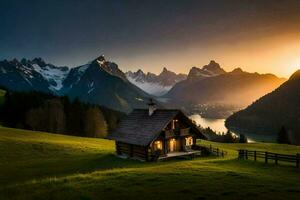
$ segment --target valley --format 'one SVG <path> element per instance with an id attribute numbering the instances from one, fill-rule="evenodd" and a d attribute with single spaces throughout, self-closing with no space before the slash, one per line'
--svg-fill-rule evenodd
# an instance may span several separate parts
<path id="1" fill-rule="evenodd" d="M 207 119 L 208 123 L 213 126 L 209 121 L 227 118 L 236 112 L 245 108 L 256 100 L 280 86 L 286 80 L 270 74 L 249 73 L 237 68 L 230 72 L 226 72 L 218 63 L 212 60 L 206 65 L 200 68 L 196 67 L 192 67 L 187 75 L 183 74 L 177 74 L 165 68 L 157 75 L 150 72 L 145 73 L 141 69 L 135 72 L 129 71 L 125 73 L 120 69 L 116 63 L 109 61 L 102 55 L 84 65 L 73 68 L 63 67 L 58 67 L 47 63 L 41 58 L 36 58 L 31 60 L 23 59 L 19 61 L 15 59 L 10 61 L 5 60 L 0 62 L 0 85 L 7 90 L 18 91 L 38 91 L 60 96 L 68 96 L 72 102 L 77 99 L 85 103 L 100 105 L 108 108 L 126 113 L 130 112 L 135 108 L 145 108 L 147 101 L 151 98 L 156 99 L 160 107 L 172 109 L 179 108 L 189 115 L 200 115 L 203 119 Z M 260 130 L 259 133 L 252 130 L 245 129 L 241 126 L 227 126 L 232 131 L 238 134 L 245 134 L 255 140 L 264 141 L 275 141 L 277 136 L 268 135 L 268 130 Z M 226 132 L 226 127 L 218 125 L 217 132 Z M 199 120 L 203 123 L 207 122 Z"/>
<path id="2" fill-rule="evenodd" d="M 134 108 L 143 108 L 147 99 L 151 98 L 164 99 L 161 103 L 162 107 L 173 108 L 180 107 L 188 113 L 193 113 L 200 114 L 204 117 L 213 118 L 226 118 L 233 113 L 245 107 L 260 97 L 273 90 L 286 80 L 271 74 L 248 73 L 239 68 L 236 69 L 231 72 L 226 72 L 217 62 L 213 61 L 201 68 L 196 67 L 192 67 L 188 75 L 182 74 L 177 74 L 165 68 L 157 75 L 150 72 L 144 73 L 141 69 L 135 72 L 129 71 L 125 73 L 120 69 L 116 63 L 109 61 L 102 55 L 84 65 L 72 68 L 55 66 L 46 62 L 41 58 L 16 60 L 18 59 L 14 59 L 10 61 L 6 60 L 0 62 L 0 86 L 8 90 L 17 91 L 38 91 L 63 96 L 67 96 L 73 99 L 77 98 L 83 102 L 101 105 L 117 110 L 128 113 Z"/>

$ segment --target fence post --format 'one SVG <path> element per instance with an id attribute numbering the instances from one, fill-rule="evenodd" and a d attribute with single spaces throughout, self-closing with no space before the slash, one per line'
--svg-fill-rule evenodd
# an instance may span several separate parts
<path id="1" fill-rule="evenodd" d="M 256 155 L 256 151 L 254 151 L 254 161 L 256 161 L 257 160 Z"/>
<path id="2" fill-rule="evenodd" d="M 212 145 L 210 143 L 210 152 L 212 152 Z"/>
<path id="3" fill-rule="evenodd" d="M 245 155 L 247 161 L 248 159 L 248 150 L 245 150 Z"/>
<path id="4" fill-rule="evenodd" d="M 219 156 L 219 148 L 217 148 L 217 156 Z"/>
<path id="5" fill-rule="evenodd" d="M 241 150 L 242 152 L 242 159 L 245 159 L 245 150 Z"/>
<path id="6" fill-rule="evenodd" d="M 296 154 L 296 167 L 299 168 L 300 160 L 300 154 L 298 154 L 300 153 Z"/>
<path id="7" fill-rule="evenodd" d="M 221 156 L 224 157 L 224 151 L 222 149 Z"/>
<path id="8" fill-rule="evenodd" d="M 265 152 L 265 163 L 268 163 L 268 152 Z"/>
<path id="9" fill-rule="evenodd" d="M 277 166 L 278 162 L 278 154 L 275 154 L 275 163 Z"/>

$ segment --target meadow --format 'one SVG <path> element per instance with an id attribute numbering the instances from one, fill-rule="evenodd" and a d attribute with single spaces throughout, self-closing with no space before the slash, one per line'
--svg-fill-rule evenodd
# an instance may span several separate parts
<path id="1" fill-rule="evenodd" d="M 30 131 L 0 127 L 0 199 L 187 199 L 272 199 L 298 199 L 300 195 L 300 170 L 293 166 L 266 164 L 262 162 L 256 162 L 237 159 L 237 149 L 251 149 L 291 154 L 300 153 L 300 146 L 261 143 L 247 144 L 223 144 L 204 141 L 198 141 L 203 145 L 212 145 L 228 151 L 228 155 L 223 158 L 211 156 L 197 158 L 193 160 L 183 160 L 179 159 L 153 163 L 149 163 L 123 159 L 114 156 L 114 142 L 110 140 L 86 138 Z"/>

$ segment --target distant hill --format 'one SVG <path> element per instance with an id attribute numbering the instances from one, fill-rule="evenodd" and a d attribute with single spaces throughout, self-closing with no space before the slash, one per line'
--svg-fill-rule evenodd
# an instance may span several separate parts
<path id="1" fill-rule="evenodd" d="M 177 74 L 171 71 L 164 67 L 161 73 L 158 75 L 148 72 L 149 73 L 144 73 L 140 68 L 137 72 L 127 71 L 126 75 L 129 81 L 148 93 L 156 96 L 160 96 L 165 94 L 177 83 L 181 81 L 186 79 L 187 75 L 185 74 Z"/>
<path id="2" fill-rule="evenodd" d="M 71 69 L 67 67 L 58 67 L 47 63 L 39 57 L 31 60 L 23 59 L 19 61 L 16 59 L 9 61 L 5 60 L 0 62 L 0 86 L 11 91 L 38 91 L 51 94 L 60 95 L 67 95 L 73 99 L 77 98 L 83 102 L 101 105 L 124 112 L 128 112 L 135 108 L 144 107 L 146 104 L 146 99 L 150 98 L 150 95 L 128 81 L 125 74 L 119 69 L 117 64 L 106 60 L 102 55 L 85 65 L 77 67 Z"/>
<path id="3" fill-rule="evenodd" d="M 274 91 L 264 96 L 245 109 L 238 112 L 229 117 L 226 121 L 226 126 L 231 129 L 239 129 L 258 134 L 262 133 L 271 135 L 276 138 L 281 126 L 285 126 L 288 130 L 291 138 L 294 143 L 300 144 L 300 69 L 292 75 L 288 81 L 287 81 Z"/>
<path id="4" fill-rule="evenodd" d="M 194 67 L 191 69 L 187 79 L 176 84 L 164 97 L 168 99 L 170 103 L 184 107 L 190 107 L 194 106 L 205 107 L 203 112 L 218 107 L 236 107 L 240 108 L 245 107 L 262 96 L 272 91 L 284 82 L 286 80 L 271 74 L 248 73 L 239 68 L 236 69 L 230 72 L 225 72 L 225 70 L 220 67 L 221 66 L 212 60 L 208 65 L 204 66 L 202 69 Z M 217 109 L 212 113 L 218 113 Z"/>

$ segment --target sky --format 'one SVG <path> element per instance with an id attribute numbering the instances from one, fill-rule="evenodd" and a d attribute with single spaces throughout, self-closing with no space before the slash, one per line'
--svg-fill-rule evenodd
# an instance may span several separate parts
<path id="1" fill-rule="evenodd" d="M 289 77 L 295 70 L 300 68 L 300 1 L 296 0 L 159 0 L 134 0 L 39 0 L 0 0 L 0 59 L 27 58 L 41 57 L 48 62 L 61 66 L 66 65 L 72 67 L 84 64 L 92 60 L 101 54 L 105 55 L 107 59 L 116 62 L 123 71 L 140 69 L 147 71 L 158 73 L 165 67 L 178 73 L 188 73 L 189 69 L 194 66 L 201 67 L 213 60 L 219 63 L 225 70 L 230 71 L 239 66 L 248 72 L 273 73 L 282 77 Z"/>

